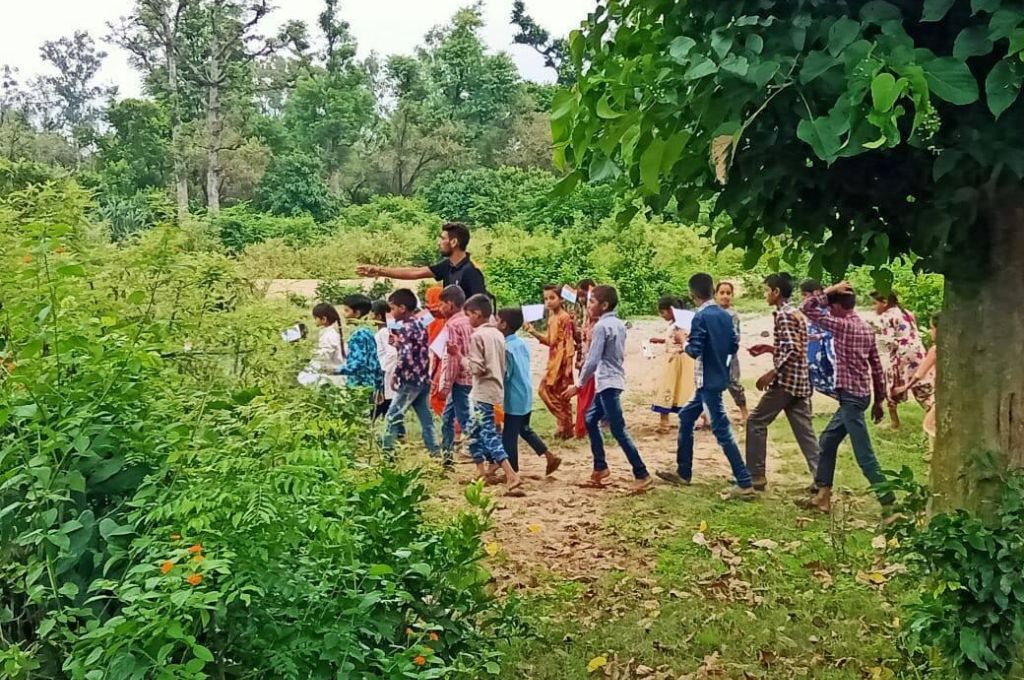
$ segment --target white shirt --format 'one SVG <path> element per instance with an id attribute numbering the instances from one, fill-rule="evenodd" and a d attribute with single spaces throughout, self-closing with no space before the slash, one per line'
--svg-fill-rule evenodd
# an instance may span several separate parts
<path id="1" fill-rule="evenodd" d="M 378 360 L 381 367 L 384 373 L 384 397 L 387 401 L 393 399 L 395 395 L 395 391 L 392 386 L 396 368 L 398 361 L 398 353 L 396 348 L 389 343 L 390 333 L 389 329 L 385 326 L 376 332 L 375 336 Z"/>
<path id="2" fill-rule="evenodd" d="M 337 324 L 332 325 L 321 329 L 317 346 L 309 366 L 314 372 L 322 374 L 327 380 L 336 385 L 344 384 L 344 377 L 336 375 L 335 370 L 345 363 L 345 358 L 340 330 Z"/>

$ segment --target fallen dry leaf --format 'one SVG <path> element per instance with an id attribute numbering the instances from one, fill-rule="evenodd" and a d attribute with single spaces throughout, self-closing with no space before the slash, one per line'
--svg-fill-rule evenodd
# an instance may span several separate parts
<path id="1" fill-rule="evenodd" d="M 758 548 L 768 550 L 773 550 L 778 547 L 778 543 L 770 539 L 761 539 L 756 541 L 752 541 L 751 545 Z"/>
<path id="2" fill-rule="evenodd" d="M 490 542 L 485 545 L 485 552 L 491 557 L 496 556 L 500 549 L 500 545 L 496 542 Z"/>
<path id="3" fill-rule="evenodd" d="M 859 570 L 855 577 L 857 581 L 870 585 L 881 585 L 887 582 L 887 577 L 879 571 L 866 572 L 862 570 Z"/>
<path id="4" fill-rule="evenodd" d="M 706 532 L 708 528 L 708 525 L 706 521 L 702 520 L 699 525 L 698 531 L 702 533 Z"/>
<path id="5" fill-rule="evenodd" d="M 693 535 L 692 539 L 693 543 L 698 545 L 707 546 L 708 544 L 707 540 L 703 532 L 698 531 Z"/>
<path id="6" fill-rule="evenodd" d="M 886 537 L 883 535 L 878 535 L 873 538 L 871 544 L 873 549 L 880 550 L 885 550 L 887 543 Z"/>
<path id="7" fill-rule="evenodd" d="M 533 524 L 529 525 L 528 530 L 532 533 L 539 533 L 542 529 L 541 525 L 537 524 Z"/>
<path id="8" fill-rule="evenodd" d="M 587 665 L 587 669 L 588 673 L 593 673 L 598 670 L 608 665 L 608 661 L 607 657 L 602 655 L 595 657 L 589 661 Z"/>

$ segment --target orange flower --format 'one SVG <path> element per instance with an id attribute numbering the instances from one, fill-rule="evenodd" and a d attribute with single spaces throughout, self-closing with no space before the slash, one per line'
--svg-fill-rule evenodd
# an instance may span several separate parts
<path id="1" fill-rule="evenodd" d="M 408 626 L 405 631 L 408 637 L 414 635 L 414 632 L 412 628 L 408 628 Z"/>
<path id="2" fill-rule="evenodd" d="M 426 659 L 423 655 L 418 655 L 413 659 L 413 663 L 418 666 L 422 666 L 426 664 Z"/>
<path id="3" fill-rule="evenodd" d="M 161 564 L 160 570 L 162 574 L 167 575 L 173 568 L 175 564 L 171 561 L 166 561 Z"/>
<path id="4" fill-rule="evenodd" d="M 188 576 L 186 580 L 192 586 L 196 586 L 200 584 L 202 580 L 202 575 L 198 574 L 199 573 L 195 573 Z"/>
<path id="5" fill-rule="evenodd" d="M 10 374 L 14 372 L 17 366 L 15 362 L 11 361 L 5 363 L 4 366 L 8 374 Z"/>
<path id="6" fill-rule="evenodd" d="M 435 632 L 430 632 L 429 637 L 431 641 L 435 642 L 439 640 L 439 635 Z"/>
<path id="7" fill-rule="evenodd" d="M 54 251 L 55 253 L 60 254 L 64 253 L 66 249 L 62 246 L 58 246 Z"/>
<path id="8" fill-rule="evenodd" d="M 206 558 L 201 554 L 197 554 L 192 558 L 193 562 L 197 563 L 201 563 Z"/>
<path id="9" fill-rule="evenodd" d="M 25 255 L 22 259 L 24 264 L 30 264 L 32 261 L 32 257 L 29 255 Z"/>
<path id="10" fill-rule="evenodd" d="M 170 537 L 172 541 L 176 541 L 181 540 L 181 535 L 178 533 L 172 533 Z"/>
<path id="11" fill-rule="evenodd" d="M 202 547 L 201 544 L 196 544 L 187 549 L 189 553 L 194 554 L 198 553 L 202 551 Z"/>

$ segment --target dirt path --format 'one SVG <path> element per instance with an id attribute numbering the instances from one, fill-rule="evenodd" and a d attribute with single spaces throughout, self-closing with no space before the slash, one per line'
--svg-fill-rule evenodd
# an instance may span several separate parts
<path id="1" fill-rule="evenodd" d="M 599 490 L 578 488 L 577 483 L 587 478 L 593 468 L 587 441 L 557 443 L 548 436 L 551 428 L 542 428 L 540 433 L 564 461 L 558 473 L 545 479 L 543 461 L 521 445 L 520 462 L 527 493 L 526 498 L 505 498 L 498 487 L 494 527 L 487 552 L 494 553 L 491 566 L 502 589 L 532 588 L 542 585 L 548 575 L 590 583 L 607 570 L 626 570 L 627 551 L 603 527 L 611 505 L 628 496 L 628 486 L 632 480 L 625 457 L 613 442 L 607 450 L 612 472 L 610 488 Z M 663 358 L 644 359 L 641 346 L 648 338 L 663 335 L 663 321 L 642 321 L 634 323 L 628 335 L 626 368 L 628 388 L 624 396 L 627 423 L 649 470 L 675 469 L 675 433 L 663 435 L 656 434 L 657 416 L 650 411 L 651 400 L 657 389 Z M 697 432 L 694 459 L 695 482 L 720 486 L 724 490 L 731 475 L 729 466 L 709 431 Z M 766 340 L 761 334 L 771 328 L 771 316 L 745 317 L 740 349 Z M 459 465 L 456 474 L 439 492 L 440 499 L 456 501 L 472 474 L 472 465 Z M 752 358 L 741 356 L 744 379 L 748 385 L 771 366 L 771 357 Z M 806 479 L 785 476 L 776 457 L 769 455 L 769 477 L 776 483 L 806 484 Z M 533 343 L 533 366 L 536 382 L 545 363 L 545 349 Z M 743 428 L 736 426 L 739 416 L 730 398 L 725 397 L 742 450 Z M 628 565 L 633 570 L 645 571 L 637 561 L 636 548 L 630 548 Z M 748 386 L 747 395 L 751 406 L 757 403 L 757 392 Z M 544 408 L 539 399 L 535 402 L 535 413 Z"/>

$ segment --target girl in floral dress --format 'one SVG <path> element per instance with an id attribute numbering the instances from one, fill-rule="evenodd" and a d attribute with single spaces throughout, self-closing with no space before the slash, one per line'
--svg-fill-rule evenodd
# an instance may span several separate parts
<path id="1" fill-rule="evenodd" d="M 871 295 L 875 302 L 875 310 L 878 315 L 878 336 L 883 352 L 888 353 L 889 363 L 887 370 L 888 403 L 893 429 L 900 428 L 898 404 L 906 400 L 909 391 L 927 412 L 932 408 L 934 396 L 934 383 L 933 378 L 911 381 L 926 357 L 926 352 L 914 315 L 900 306 L 897 295 L 891 292 L 887 297 L 875 292 Z"/>

